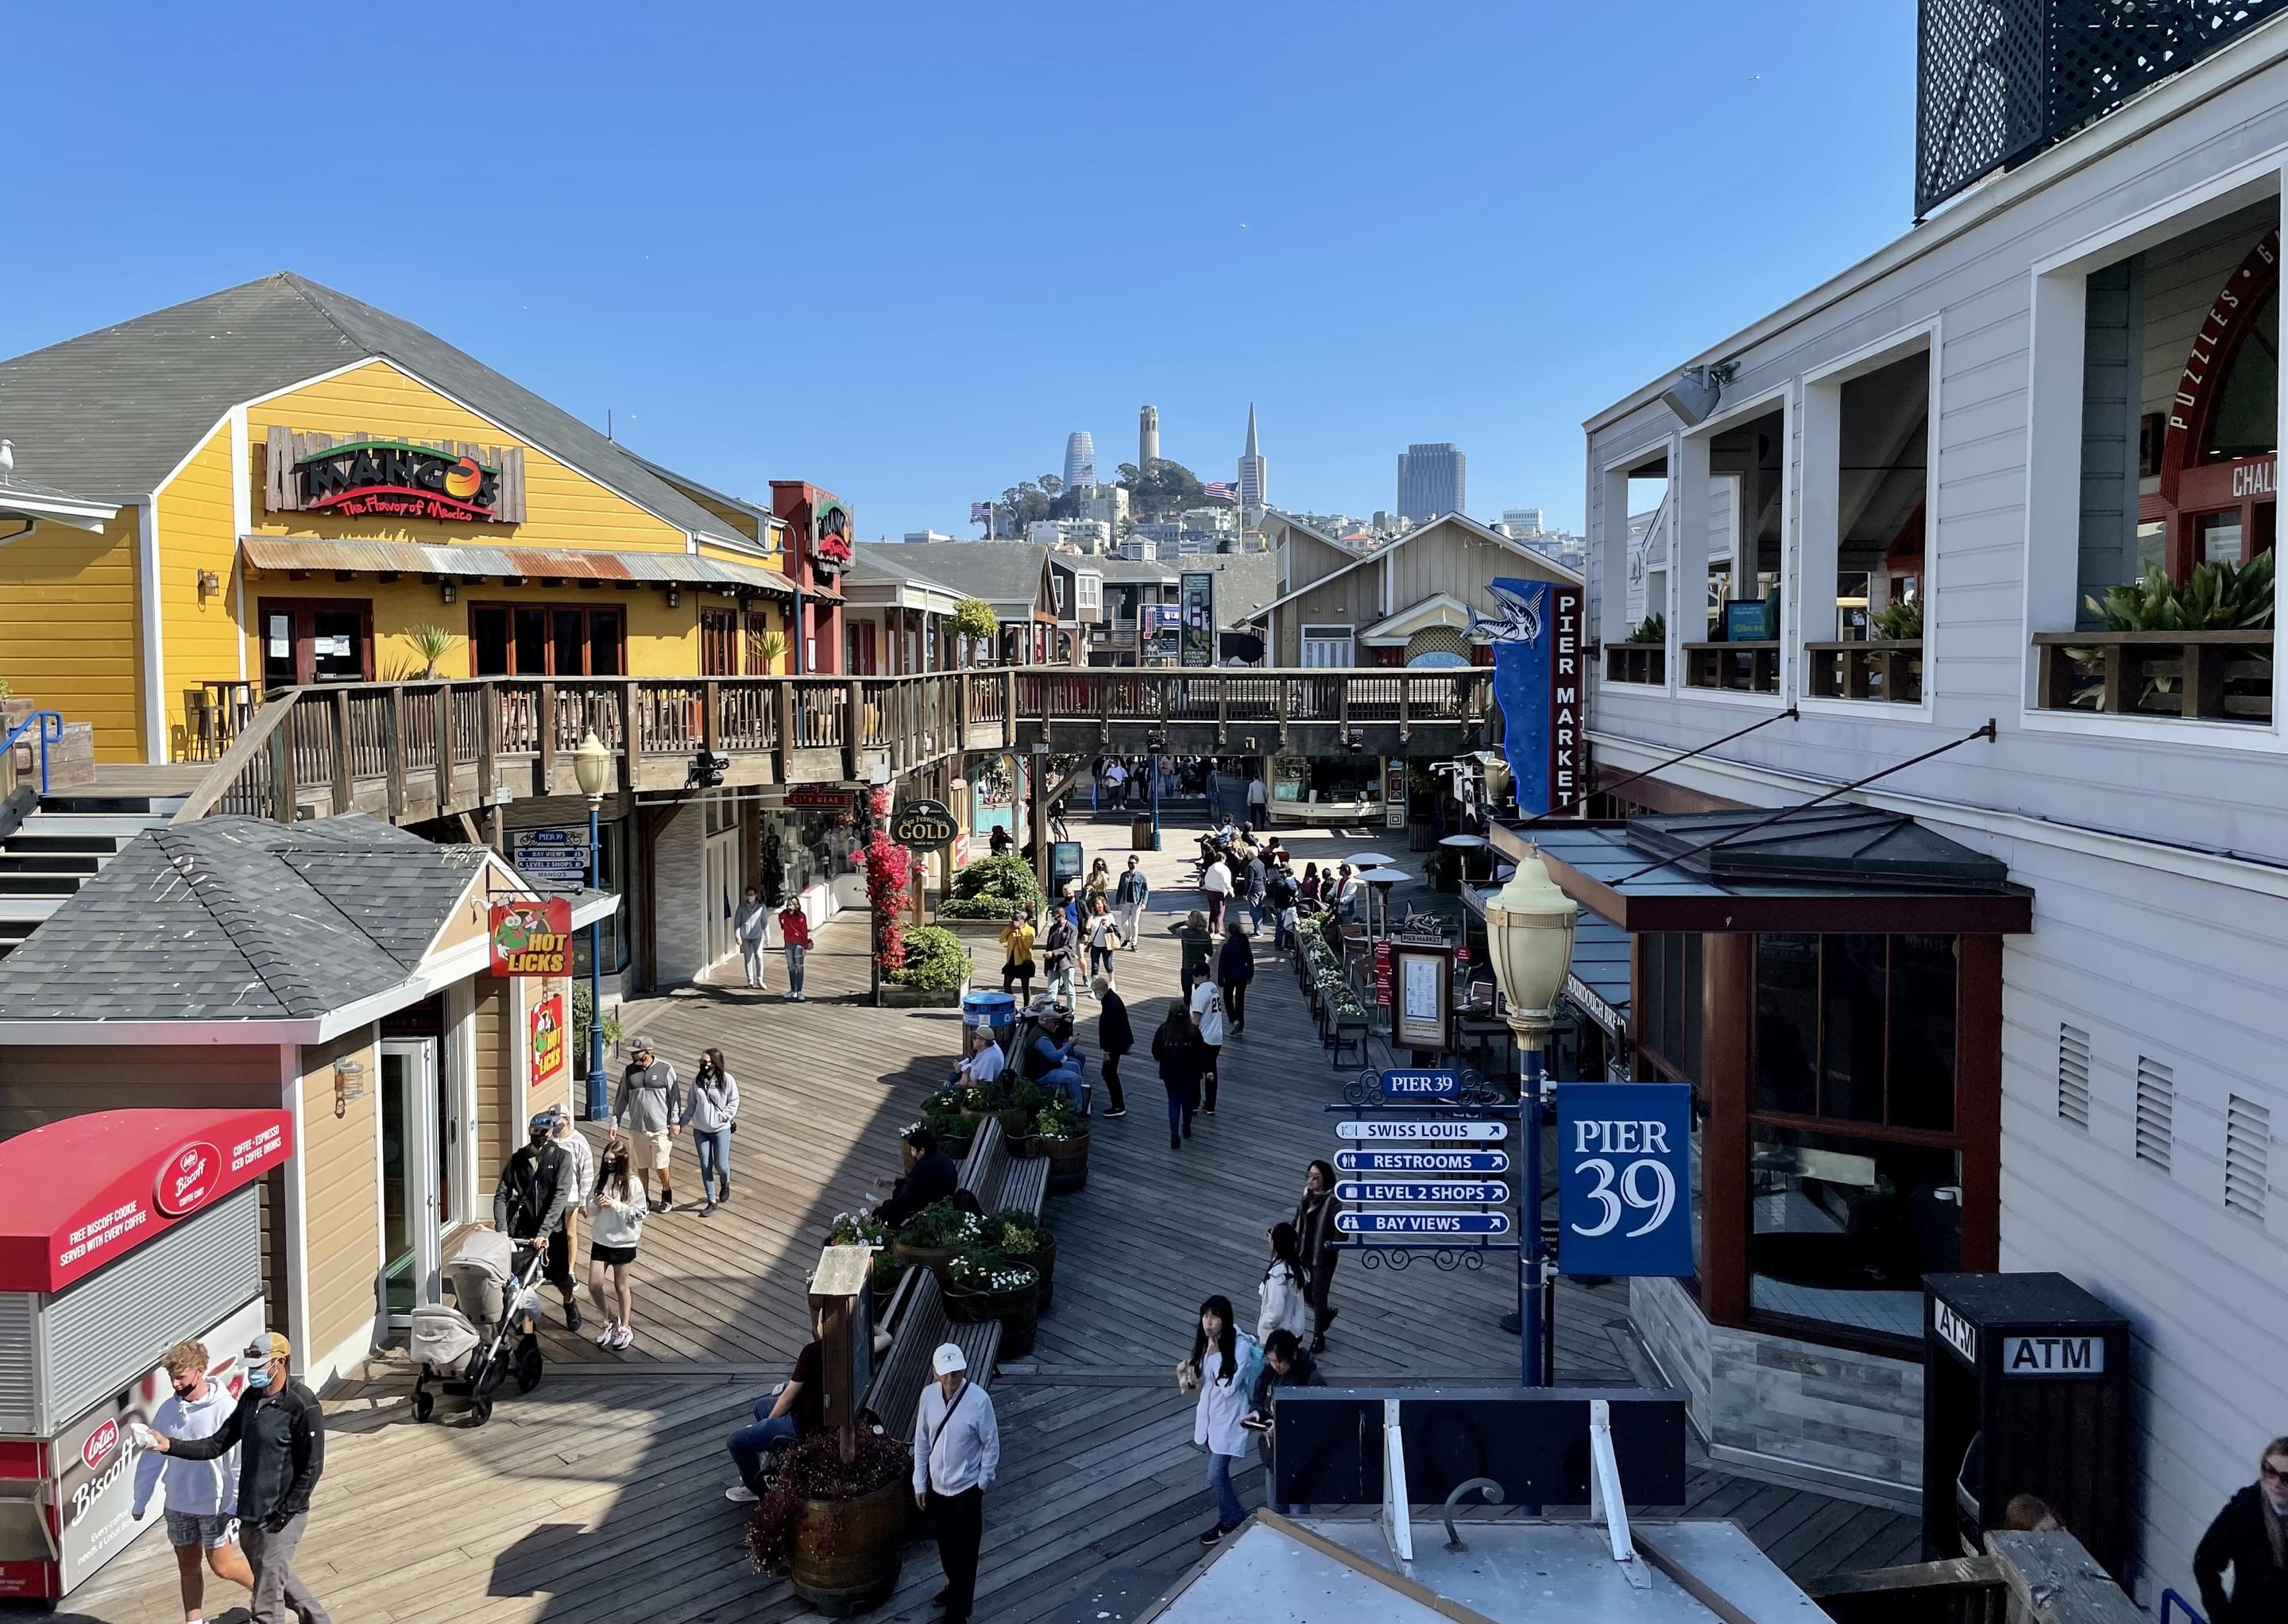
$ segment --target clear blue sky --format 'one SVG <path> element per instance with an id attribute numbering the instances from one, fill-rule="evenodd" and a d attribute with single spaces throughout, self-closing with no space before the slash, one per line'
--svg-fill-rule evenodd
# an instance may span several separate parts
<path id="1" fill-rule="evenodd" d="M 967 536 L 967 502 L 1058 466 L 1068 430 L 1091 429 L 1104 468 L 1133 457 L 1137 407 L 1160 406 L 1164 454 L 1227 479 L 1255 401 L 1276 505 L 1364 513 L 1393 503 L 1394 455 L 1410 441 L 1454 440 L 1467 452 L 1473 512 L 1537 503 L 1578 527 L 1583 417 L 1905 229 L 1911 211 L 1912 0 L 1625 0 L 1119 5 L 980 4 L 342 7 L 236 13 L 171 3 L 15 8 L 5 25 L 10 119 L 0 196 L 19 229 L 0 278 L 0 354 L 11 354 L 284 267 L 404 314 L 600 426 L 608 406 L 633 448 L 717 485 L 761 497 L 770 477 L 810 477 L 848 498 L 864 536 L 930 526 Z"/>

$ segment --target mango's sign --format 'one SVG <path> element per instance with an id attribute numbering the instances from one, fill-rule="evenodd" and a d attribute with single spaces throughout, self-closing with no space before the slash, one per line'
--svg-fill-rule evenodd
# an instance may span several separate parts
<path id="1" fill-rule="evenodd" d="M 491 974 L 516 977 L 567 975 L 570 972 L 571 908 L 569 898 L 557 898 L 492 904 L 489 912 Z"/>
<path id="2" fill-rule="evenodd" d="M 268 430 L 266 457 L 266 506 L 271 511 L 321 513 L 340 517 L 516 524 L 526 518 L 522 448 L 359 435 L 341 438 L 320 432 L 299 433 L 274 426 Z"/>
<path id="3" fill-rule="evenodd" d="M 934 853 L 953 843 L 960 830 L 949 808 L 942 802 L 929 799 L 916 799 L 902 804 L 892 816 L 891 838 L 897 844 L 925 853 Z"/>

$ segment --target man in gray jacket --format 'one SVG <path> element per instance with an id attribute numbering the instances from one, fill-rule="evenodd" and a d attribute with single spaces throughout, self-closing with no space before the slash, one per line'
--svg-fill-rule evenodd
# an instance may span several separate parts
<path id="1" fill-rule="evenodd" d="M 642 1184 L 649 1210 L 661 1214 L 673 1211 L 670 1161 L 673 1138 L 681 1132 L 677 1074 L 671 1063 L 657 1057 L 649 1039 L 639 1037 L 633 1045 L 632 1063 L 625 1068 L 614 1106 L 612 1119 L 614 1133 L 624 1135 L 629 1142 L 630 1167 Z M 653 1198 L 649 1179 L 655 1171 L 658 1178 L 658 1196 Z"/>

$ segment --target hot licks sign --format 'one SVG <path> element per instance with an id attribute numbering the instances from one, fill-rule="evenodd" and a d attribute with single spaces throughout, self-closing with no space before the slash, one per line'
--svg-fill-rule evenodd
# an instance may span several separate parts
<path id="1" fill-rule="evenodd" d="M 563 976 L 570 972 L 571 901 L 561 897 L 492 904 L 489 912 L 491 973 L 500 977 Z"/>

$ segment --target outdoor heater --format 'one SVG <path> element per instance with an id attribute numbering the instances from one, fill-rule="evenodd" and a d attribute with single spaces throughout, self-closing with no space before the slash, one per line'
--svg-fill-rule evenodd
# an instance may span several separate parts
<path id="1" fill-rule="evenodd" d="M 1527 1387 L 1545 1386 L 1542 1326 L 1545 1264 L 1541 1216 L 1544 1100 L 1543 1049 L 1557 1020 L 1555 1007 L 1571 964 L 1577 905 L 1553 882 L 1537 850 L 1528 850 L 1502 889 L 1486 899 L 1485 912 L 1494 976 L 1505 1001 L 1505 1018 L 1521 1051 L 1521 1217 L 1519 1319 L 1521 1381 Z"/>

